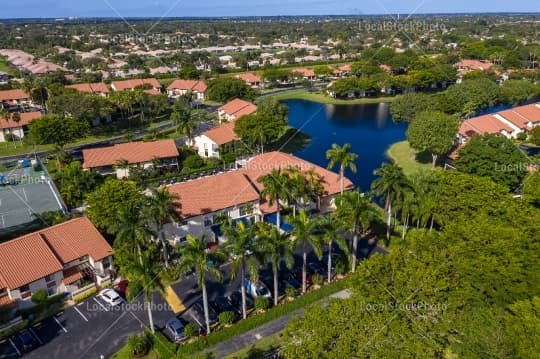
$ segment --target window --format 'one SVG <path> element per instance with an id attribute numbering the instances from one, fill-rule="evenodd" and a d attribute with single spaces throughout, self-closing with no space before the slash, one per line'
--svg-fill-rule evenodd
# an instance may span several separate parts
<path id="1" fill-rule="evenodd" d="M 21 298 L 25 299 L 31 297 L 32 294 L 28 285 L 26 285 L 19 288 Z"/>
<path id="2" fill-rule="evenodd" d="M 27 285 L 20 287 L 19 290 L 22 294 L 22 292 L 26 292 L 30 290 L 28 285 Z"/>
<path id="3" fill-rule="evenodd" d="M 54 281 L 54 277 L 53 275 L 49 275 L 45 277 L 45 281 L 48 282 L 46 283 Z"/>
<path id="4" fill-rule="evenodd" d="M 205 227 L 209 227 L 213 225 L 213 218 L 209 216 L 208 216 L 204 218 L 204 225 Z"/>
<path id="5" fill-rule="evenodd" d="M 56 288 L 54 287 L 49 288 L 47 290 L 48 296 L 51 296 L 56 294 L 57 292 Z"/>

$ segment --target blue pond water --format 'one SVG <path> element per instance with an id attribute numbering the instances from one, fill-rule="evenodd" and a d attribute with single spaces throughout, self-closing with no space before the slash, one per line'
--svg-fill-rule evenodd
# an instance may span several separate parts
<path id="1" fill-rule="evenodd" d="M 363 190 L 368 190 L 375 177 L 372 172 L 381 166 L 383 162 L 387 161 L 386 152 L 393 143 L 406 139 L 406 124 L 395 124 L 390 116 L 388 104 L 338 105 L 328 105 L 300 100 L 283 101 L 289 108 L 289 124 L 311 137 L 311 142 L 303 149 L 294 154 L 299 157 L 317 164 L 323 167 L 327 167 L 326 151 L 335 143 L 339 144 L 350 143 L 353 151 L 359 155 L 357 162 L 357 173 L 347 172 L 346 176 Z"/>

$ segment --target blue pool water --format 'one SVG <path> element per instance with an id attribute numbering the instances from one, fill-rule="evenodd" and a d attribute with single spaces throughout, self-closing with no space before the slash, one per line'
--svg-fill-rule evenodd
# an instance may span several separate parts
<path id="1" fill-rule="evenodd" d="M 393 143 L 405 140 L 407 125 L 402 123 L 396 124 L 392 121 L 388 104 L 340 105 L 328 105 L 300 100 L 289 100 L 284 102 L 289 108 L 289 124 L 311 137 L 310 143 L 303 149 L 293 154 L 324 167 L 327 167 L 326 151 L 335 143 L 339 144 L 350 143 L 353 152 L 357 153 L 359 157 L 356 163 L 358 171 L 354 173 L 347 171 L 346 176 L 363 190 L 369 190 L 371 183 L 374 179 L 373 171 L 381 166 L 383 162 L 387 161 L 386 152 Z M 339 168 L 335 168 L 336 173 Z"/>

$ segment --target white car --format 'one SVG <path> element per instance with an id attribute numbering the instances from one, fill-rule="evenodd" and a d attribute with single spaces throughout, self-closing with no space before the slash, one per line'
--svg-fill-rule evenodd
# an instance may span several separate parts
<path id="1" fill-rule="evenodd" d="M 99 294 L 99 297 L 108 304 L 112 306 L 116 306 L 121 304 L 125 302 L 124 301 L 122 297 L 113 289 L 104 289 L 106 290 L 102 290 Z"/>
<path id="2" fill-rule="evenodd" d="M 244 280 L 244 287 L 246 288 L 246 292 L 252 296 L 253 298 L 262 297 L 269 299 L 273 298 L 272 297 L 271 293 L 264 283 L 260 282 L 262 281 L 251 282 L 251 280 L 247 278 L 245 279 Z"/>

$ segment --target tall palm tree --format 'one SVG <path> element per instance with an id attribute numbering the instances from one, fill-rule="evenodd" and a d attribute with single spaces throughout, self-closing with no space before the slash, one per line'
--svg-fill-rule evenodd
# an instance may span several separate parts
<path id="1" fill-rule="evenodd" d="M 128 160 L 124 159 L 120 159 L 116 161 L 115 162 L 113 166 L 115 170 L 123 170 L 124 172 L 124 174 L 126 174 L 128 169 L 129 169 L 129 164 Z"/>
<path id="2" fill-rule="evenodd" d="M 21 116 L 19 112 L 16 112 L 11 115 L 11 119 L 17 126 L 18 127 L 21 120 Z M 22 142 L 22 134 L 21 136 L 17 136 L 19 137 L 19 141 Z M 21 130 L 22 132 L 22 129 Z"/>
<path id="3" fill-rule="evenodd" d="M 239 274 L 240 278 L 240 282 L 242 301 L 242 311 L 243 319 L 246 319 L 247 315 L 246 306 L 246 289 L 243 282 L 246 277 L 246 269 L 249 268 L 249 272 L 253 275 L 256 275 L 258 271 L 258 263 L 255 256 L 252 255 L 255 249 L 255 244 L 254 240 L 255 234 L 252 226 L 247 226 L 242 222 L 240 221 L 236 223 L 236 228 L 232 225 L 226 226 L 223 231 L 227 239 L 227 241 L 224 247 L 224 251 L 231 256 L 232 260 L 231 265 L 231 278 L 235 279 Z"/>
<path id="4" fill-rule="evenodd" d="M 0 108 L 0 120 L 2 119 L 6 121 L 7 122 L 12 118 L 10 112 L 7 110 L 3 108 Z M 11 132 L 13 144 L 15 148 L 16 147 L 15 142 L 15 137 L 13 134 L 13 132 Z"/>
<path id="5" fill-rule="evenodd" d="M 306 182 L 310 198 L 316 203 L 318 211 L 320 208 L 320 198 L 325 194 L 325 190 L 322 184 L 322 179 L 320 174 L 316 171 L 314 167 L 312 167 L 307 170 L 303 172 Z"/>
<path id="6" fill-rule="evenodd" d="M 375 210 L 372 207 L 370 198 L 361 193 L 359 189 L 341 195 L 337 203 L 336 215 L 344 220 L 350 226 L 353 237 L 351 259 L 351 271 L 354 272 L 356 268 L 357 260 L 357 255 L 358 239 L 371 224 L 376 216 Z"/>
<path id="7" fill-rule="evenodd" d="M 329 217 L 323 218 L 319 221 L 320 234 L 322 241 L 328 244 L 329 252 L 328 250 L 327 271 L 327 282 L 330 283 L 332 278 L 332 251 L 333 243 L 336 243 L 341 250 L 343 250 L 346 255 L 349 255 L 349 250 L 346 239 L 343 235 L 343 227 L 338 218 L 334 215 L 330 215 Z"/>
<path id="8" fill-rule="evenodd" d="M 185 274 L 194 268 L 197 284 L 202 291 L 203 302 L 205 321 L 207 334 L 210 334 L 209 312 L 208 305 L 208 299 L 206 283 L 206 275 L 207 273 L 219 281 L 222 281 L 223 275 L 218 266 L 214 266 L 215 261 L 220 261 L 224 259 L 224 255 L 220 251 L 212 252 L 208 251 L 206 247 L 206 238 L 203 236 L 198 238 L 188 235 L 187 238 L 187 243 L 180 248 L 180 252 L 181 258 L 178 269 L 181 274 Z"/>
<path id="9" fill-rule="evenodd" d="M 278 275 L 281 261 L 284 260 L 287 267 L 291 269 L 294 264 L 294 250 L 293 243 L 290 239 L 288 234 L 283 234 L 275 227 L 267 228 L 263 222 L 256 228 L 258 234 L 256 243 L 257 247 L 257 251 L 261 254 L 265 261 L 271 265 L 273 274 L 274 290 L 274 306 L 278 306 Z"/>
<path id="10" fill-rule="evenodd" d="M 357 169 L 355 162 L 358 158 L 358 155 L 350 151 L 351 146 L 348 142 L 342 146 L 336 145 L 338 144 L 333 144 L 331 149 L 326 152 L 326 157 L 329 161 L 328 169 L 332 169 L 334 167 L 339 164 L 340 172 L 339 170 L 340 178 L 340 191 L 342 195 L 344 191 L 344 173 L 346 169 L 350 169 L 354 173 L 356 173 Z"/>
<path id="11" fill-rule="evenodd" d="M 288 198 L 290 196 L 290 192 L 287 187 L 288 187 L 288 177 L 284 174 L 280 168 L 278 169 L 274 169 L 268 174 L 260 177 L 256 180 L 264 186 L 264 187 L 260 194 L 262 198 L 266 198 L 270 206 L 276 204 L 276 212 L 277 217 L 276 222 L 278 228 L 281 228 L 281 222 L 280 215 L 281 207 L 280 200 Z"/>
<path id="12" fill-rule="evenodd" d="M 152 219 L 155 226 L 154 231 L 159 236 L 163 249 L 163 258 L 165 267 L 168 267 L 168 263 L 167 244 L 165 238 L 165 234 L 163 230 L 163 226 L 167 220 L 172 222 L 180 220 L 180 215 L 181 205 L 179 201 L 180 197 L 176 194 L 170 193 L 167 187 L 160 189 L 152 189 L 148 207 L 149 215 Z"/>
<path id="13" fill-rule="evenodd" d="M 116 236 L 115 244 L 127 248 L 135 254 L 139 259 L 139 263 L 142 264 L 142 258 L 143 248 L 145 248 L 149 245 L 151 235 L 150 222 L 148 217 L 142 209 L 141 202 L 137 201 L 126 203 L 119 211 L 114 230 L 115 230 Z"/>
<path id="14" fill-rule="evenodd" d="M 303 262 L 302 269 L 302 293 L 304 294 L 307 289 L 306 281 L 307 273 L 307 253 L 310 247 L 314 250 L 317 258 L 321 259 L 322 255 L 322 244 L 319 237 L 317 235 L 317 222 L 311 219 L 306 211 L 302 209 L 296 217 L 290 217 L 287 221 L 293 228 L 291 235 L 294 239 L 294 246 L 302 251 L 302 258 Z"/>
<path id="15" fill-rule="evenodd" d="M 308 199 L 309 190 L 306 179 L 298 166 L 291 166 L 286 169 L 283 172 L 287 179 L 287 194 L 289 194 L 287 200 L 293 208 L 293 216 L 296 216 L 296 209 L 299 201 L 303 201 Z"/>
<path id="16" fill-rule="evenodd" d="M 379 196 L 383 196 L 385 199 L 385 209 L 387 212 L 387 231 L 386 238 L 388 242 L 390 239 L 392 212 L 392 205 L 395 200 L 400 197 L 403 192 L 409 185 L 407 179 L 402 170 L 399 166 L 393 163 L 384 163 L 381 168 L 374 171 L 374 174 L 379 177 L 372 182 L 372 189 L 375 194 Z"/>

